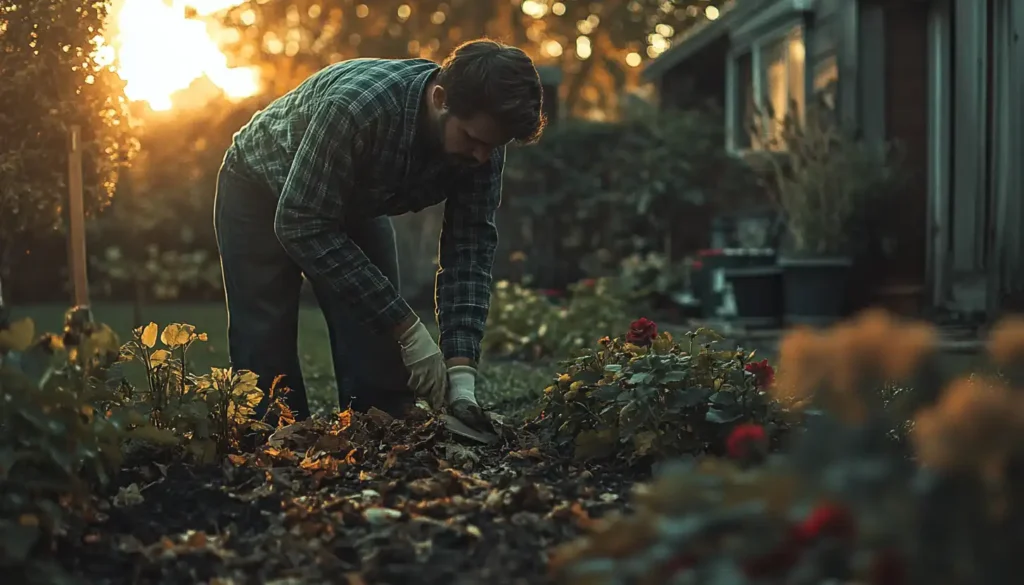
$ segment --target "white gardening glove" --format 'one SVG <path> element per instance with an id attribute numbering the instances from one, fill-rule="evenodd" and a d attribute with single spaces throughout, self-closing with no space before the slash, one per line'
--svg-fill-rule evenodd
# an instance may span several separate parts
<path id="1" fill-rule="evenodd" d="M 446 396 L 448 381 L 446 364 L 440 349 L 421 320 L 418 317 L 414 324 L 399 337 L 402 359 L 409 372 L 409 387 L 417 397 L 425 400 L 432 410 L 438 410 L 443 406 Z"/>
<path id="2" fill-rule="evenodd" d="M 491 425 L 486 416 L 478 404 L 475 393 L 475 385 L 477 377 L 477 370 L 471 366 L 459 365 L 450 367 L 447 372 L 449 381 L 448 394 L 448 403 L 451 414 L 467 425 L 481 431 L 491 431 Z"/>

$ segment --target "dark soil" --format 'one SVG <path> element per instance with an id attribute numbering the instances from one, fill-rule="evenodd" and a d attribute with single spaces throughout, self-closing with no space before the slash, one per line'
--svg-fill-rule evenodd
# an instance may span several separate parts
<path id="1" fill-rule="evenodd" d="M 151 583 L 186 584 L 312 583 L 373 584 L 538 584 L 547 582 L 547 554 L 555 546 L 583 534 L 598 517 L 628 508 L 629 489 L 639 477 L 621 469 L 577 466 L 544 448 L 528 432 L 502 427 L 503 443 L 493 448 L 461 444 L 421 410 L 400 421 L 379 411 L 297 423 L 280 431 L 256 453 L 230 456 L 218 467 L 148 462 L 125 470 L 93 521 L 61 543 L 58 553 L 65 567 L 91 584 Z"/>

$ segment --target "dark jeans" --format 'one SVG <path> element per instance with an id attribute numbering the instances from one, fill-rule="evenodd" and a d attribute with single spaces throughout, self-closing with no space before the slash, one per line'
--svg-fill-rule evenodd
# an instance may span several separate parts
<path id="1" fill-rule="evenodd" d="M 252 181 L 223 166 L 219 172 L 214 209 L 214 222 L 223 275 L 228 315 L 228 335 L 231 364 L 236 370 L 251 370 L 259 376 L 260 389 L 267 391 L 276 376 L 284 375 L 278 385 L 291 389 L 285 401 L 299 419 L 309 415 L 307 394 L 301 371 L 297 344 L 299 307 L 303 273 L 281 246 L 274 232 L 276 197 L 266 186 Z M 343 409 L 350 405 L 357 410 L 366 410 L 372 406 L 395 413 L 413 401 L 398 344 L 390 335 L 375 334 L 356 320 L 342 299 L 324 283 L 311 280 L 312 287 L 327 323 L 340 404 Z M 390 218 L 385 216 L 345 225 L 348 234 L 392 283 L 400 285 L 395 234 Z M 266 407 L 265 402 L 258 411 L 262 414 Z"/>

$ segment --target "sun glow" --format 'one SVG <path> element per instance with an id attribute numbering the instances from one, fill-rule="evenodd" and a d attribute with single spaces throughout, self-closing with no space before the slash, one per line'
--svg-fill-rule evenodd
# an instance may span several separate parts
<path id="1" fill-rule="evenodd" d="M 174 95 L 204 77 L 230 98 L 237 99 L 255 95 L 259 90 L 259 73 L 255 67 L 229 67 L 227 56 L 218 48 L 216 35 L 233 33 L 206 17 L 239 4 L 241 0 L 123 0 L 119 3 L 115 0 L 112 12 L 111 29 L 108 33 L 117 56 L 119 75 L 126 81 L 125 94 L 131 101 L 146 101 L 152 109 L 159 111 L 170 110 Z"/>

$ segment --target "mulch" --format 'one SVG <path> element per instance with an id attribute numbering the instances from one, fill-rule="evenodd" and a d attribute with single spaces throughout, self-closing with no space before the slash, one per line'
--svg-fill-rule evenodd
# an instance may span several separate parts
<path id="1" fill-rule="evenodd" d="M 402 421 L 374 409 L 366 414 L 347 412 L 283 427 L 254 453 L 229 455 L 220 466 L 201 466 L 149 460 L 128 467 L 90 522 L 64 539 L 57 553 L 65 568 L 93 584 L 297 584 L 301 583 L 382 584 L 539 584 L 548 582 L 547 556 L 553 547 L 582 535 L 602 516 L 629 510 L 629 490 L 642 474 L 621 468 L 578 465 L 542 444 L 531 432 L 499 424 L 503 441 L 490 448 L 458 442 L 438 421 L 419 409 Z"/>

